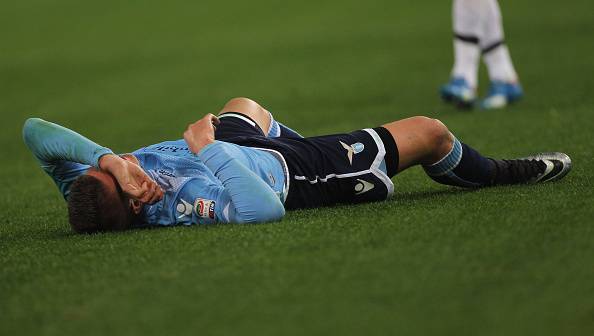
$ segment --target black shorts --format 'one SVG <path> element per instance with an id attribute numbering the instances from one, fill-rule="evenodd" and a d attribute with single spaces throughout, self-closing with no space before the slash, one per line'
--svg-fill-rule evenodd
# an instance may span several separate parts
<path id="1" fill-rule="evenodd" d="M 392 135 L 383 127 L 359 130 L 350 133 L 302 138 L 268 138 L 256 123 L 248 117 L 239 113 L 229 112 L 219 116 L 221 123 L 216 128 L 215 139 L 244 146 L 271 149 L 281 153 L 288 167 L 289 175 L 288 187 L 289 191 L 284 205 L 288 209 L 307 208 L 325 206 L 341 203 L 357 203 L 384 200 L 393 193 L 394 186 L 390 178 L 396 174 L 398 163 L 398 150 Z"/>

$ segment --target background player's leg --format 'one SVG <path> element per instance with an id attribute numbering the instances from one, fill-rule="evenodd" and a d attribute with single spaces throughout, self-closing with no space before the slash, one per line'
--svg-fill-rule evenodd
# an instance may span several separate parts
<path id="1" fill-rule="evenodd" d="M 228 101 L 219 113 L 220 114 L 231 112 L 238 112 L 248 116 L 255 121 L 267 136 L 272 137 L 301 138 L 303 137 L 301 135 L 277 121 L 273 118 L 272 114 L 256 102 L 248 98 L 238 97 L 239 98 L 234 98 Z"/>
<path id="2" fill-rule="evenodd" d="M 518 77 L 510 57 L 509 52 L 504 42 L 504 33 L 500 9 L 497 0 L 482 0 L 481 10 L 483 11 L 482 18 L 482 27 L 483 31 L 480 46 L 484 55 L 484 60 L 488 69 L 489 76 L 492 81 L 496 80 L 508 82 L 516 82 Z"/>
<path id="3" fill-rule="evenodd" d="M 454 0 L 453 7 L 454 50 L 455 60 L 452 72 L 452 77 L 461 77 L 465 79 L 471 88 L 475 89 L 477 85 L 478 68 L 479 64 L 480 54 L 479 42 L 481 37 L 481 0 Z"/>
<path id="4" fill-rule="evenodd" d="M 454 38 L 453 44 L 454 50 L 454 64 L 451 73 L 451 79 L 447 84 L 441 87 L 441 95 L 444 100 L 456 103 L 463 107 L 470 106 L 474 103 L 478 78 L 478 70 L 480 55 L 480 49 L 479 44 L 481 28 L 480 12 L 480 5 L 478 0 L 453 0 L 452 14 Z"/>
<path id="5" fill-rule="evenodd" d="M 483 55 L 483 59 L 487 67 L 491 83 L 489 92 L 486 98 L 481 102 L 481 106 L 488 109 L 495 108 L 499 108 L 505 106 L 509 103 L 518 100 L 523 94 L 522 89 L 518 82 L 518 76 L 513 65 L 509 52 L 504 40 L 504 33 L 500 9 L 497 0 L 481 0 L 482 19 L 482 36 L 480 41 L 480 45 Z"/>

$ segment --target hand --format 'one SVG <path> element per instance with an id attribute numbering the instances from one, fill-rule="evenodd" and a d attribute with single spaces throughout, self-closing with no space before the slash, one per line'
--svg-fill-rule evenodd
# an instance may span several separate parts
<path id="1" fill-rule="evenodd" d="M 123 159 L 115 155 L 109 154 L 101 157 L 99 161 L 99 165 L 101 169 L 111 174 L 116 180 L 125 194 L 131 198 L 149 204 L 155 203 L 163 198 L 163 191 L 156 182 L 147 175 L 140 166 L 130 161 Z"/>
<path id="2" fill-rule="evenodd" d="M 190 149 L 190 151 L 196 154 L 204 147 L 209 144 L 215 142 L 214 136 L 214 132 L 216 129 L 216 127 L 220 122 L 218 118 L 212 114 L 207 114 L 206 116 L 192 124 L 189 125 L 187 129 L 183 134 L 184 138 Z"/>

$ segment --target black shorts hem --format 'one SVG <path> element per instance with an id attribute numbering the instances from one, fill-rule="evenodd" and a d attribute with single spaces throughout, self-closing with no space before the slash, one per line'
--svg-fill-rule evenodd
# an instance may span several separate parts
<path id="1" fill-rule="evenodd" d="M 266 134 L 261 128 L 256 121 L 249 116 L 243 113 L 239 112 L 232 111 L 228 111 L 218 115 L 218 117 L 221 117 L 230 114 L 237 114 L 242 116 L 254 123 L 254 127 L 258 129 L 262 134 L 262 135 L 266 136 Z"/>
<path id="2" fill-rule="evenodd" d="M 266 135 L 257 123 L 250 117 L 242 113 L 229 111 L 219 115 L 220 124 L 216 126 L 215 133 L 215 139 L 224 141 L 228 139 L 240 136 L 266 136 Z"/>
<path id="3" fill-rule="evenodd" d="M 385 157 L 387 175 L 391 178 L 396 174 L 398 170 L 399 160 L 399 153 L 397 145 L 392 135 L 386 128 L 382 127 L 377 127 L 372 129 L 380 136 L 383 143 L 386 152 Z"/>

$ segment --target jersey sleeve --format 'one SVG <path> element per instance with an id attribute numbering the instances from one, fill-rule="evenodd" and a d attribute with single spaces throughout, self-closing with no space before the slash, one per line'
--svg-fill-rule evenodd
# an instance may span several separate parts
<path id="1" fill-rule="evenodd" d="M 23 127 L 23 138 L 25 143 L 39 162 L 41 167 L 55 182 L 63 196 L 67 199 L 71 183 L 91 166 L 98 167 L 98 162 L 101 156 L 114 153 L 109 149 L 101 146 L 79 134 L 71 130 L 56 124 L 37 118 L 30 118 L 25 123 Z"/>
<path id="2" fill-rule="evenodd" d="M 194 177 L 183 185 L 172 205 L 174 208 L 175 220 L 171 221 L 166 219 L 159 223 L 163 225 L 174 224 L 181 225 L 202 224 L 211 224 L 216 222 L 225 223 L 231 222 L 235 217 L 233 202 L 222 185 L 217 185 L 205 178 L 201 177 Z"/>
<path id="3" fill-rule="evenodd" d="M 278 220 L 284 216 L 285 210 L 282 203 L 270 186 L 254 173 L 231 155 L 230 144 L 218 141 L 205 147 L 197 155 L 222 183 L 224 188 L 217 197 L 222 199 L 229 198 L 228 204 L 220 204 L 220 208 L 213 207 L 220 212 L 219 220 L 225 222 L 246 223 L 271 221 Z"/>

